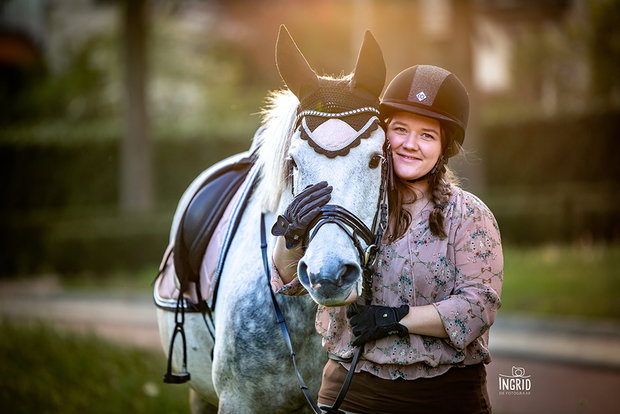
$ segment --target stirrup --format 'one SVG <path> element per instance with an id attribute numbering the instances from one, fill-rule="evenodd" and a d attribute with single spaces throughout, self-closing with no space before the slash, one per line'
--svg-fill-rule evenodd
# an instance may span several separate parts
<path id="1" fill-rule="evenodd" d="M 167 370 L 163 377 L 163 382 L 171 384 L 181 384 L 190 380 L 191 376 L 189 372 L 187 372 L 187 356 L 186 339 L 184 329 L 184 317 L 183 296 L 180 291 L 175 312 L 175 326 L 169 348 L 167 367 Z M 177 334 L 181 334 L 183 349 L 183 359 L 181 372 L 175 373 L 172 372 L 172 357 L 174 349 L 174 342 Z"/>

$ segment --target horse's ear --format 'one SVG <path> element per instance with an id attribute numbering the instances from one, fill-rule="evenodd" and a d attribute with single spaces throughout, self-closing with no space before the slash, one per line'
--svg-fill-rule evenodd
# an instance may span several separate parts
<path id="1" fill-rule="evenodd" d="M 366 31 L 363 43 L 359 53 L 353 78 L 350 85 L 354 88 L 362 89 L 370 93 L 374 96 L 379 96 L 385 83 L 386 69 L 384 58 L 380 47 L 370 31 Z"/>
<path id="2" fill-rule="evenodd" d="M 301 100 L 303 96 L 318 87 L 318 78 L 295 43 L 285 26 L 281 24 L 276 44 L 276 64 L 281 77 L 284 81 L 289 89 Z"/>

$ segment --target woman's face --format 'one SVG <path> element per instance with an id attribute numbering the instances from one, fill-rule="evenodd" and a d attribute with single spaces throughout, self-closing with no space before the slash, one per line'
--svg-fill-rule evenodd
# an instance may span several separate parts
<path id="1" fill-rule="evenodd" d="M 441 135 L 441 128 L 438 120 L 406 112 L 397 112 L 392 117 L 387 127 L 387 136 L 391 144 L 393 159 L 393 167 L 396 175 L 402 180 L 412 180 L 421 177 L 430 172 L 437 162 L 442 152 Z"/>

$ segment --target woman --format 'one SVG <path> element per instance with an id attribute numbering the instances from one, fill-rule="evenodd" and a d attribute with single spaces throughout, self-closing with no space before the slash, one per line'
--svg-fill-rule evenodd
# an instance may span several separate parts
<path id="1" fill-rule="evenodd" d="M 488 347 L 488 331 L 499 307 L 503 273 L 503 260 L 498 226 L 490 210 L 476 197 L 458 187 L 446 165 L 448 159 L 459 152 L 464 138 L 469 110 L 469 100 L 465 88 L 455 75 L 437 66 L 419 65 L 407 69 L 396 76 L 387 87 L 381 106 L 392 151 L 395 187 L 389 196 L 390 208 L 389 226 L 377 259 L 376 272 L 372 281 L 372 305 L 361 304 L 333 308 L 319 307 L 315 324 L 330 358 L 324 369 L 319 404 L 332 405 L 349 370 L 354 347 L 365 344 L 365 349 L 341 409 L 356 413 L 480 413 L 491 412 L 486 386 L 485 363 L 491 362 Z M 273 286 L 281 293 L 292 294 L 299 291 L 294 272 L 302 249 L 290 240 L 302 237 L 318 208 L 329 201 L 330 188 L 324 183 L 309 188 L 295 199 L 285 214 L 291 223 L 291 233 L 279 238 L 273 257 L 275 268 Z M 315 209 L 301 209 L 310 199 Z"/>

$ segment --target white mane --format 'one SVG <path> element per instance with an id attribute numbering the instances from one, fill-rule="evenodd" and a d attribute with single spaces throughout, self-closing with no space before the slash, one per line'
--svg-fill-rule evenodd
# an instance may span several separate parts
<path id="1" fill-rule="evenodd" d="M 262 110 L 263 119 L 262 124 L 263 131 L 258 135 L 254 144 L 259 146 L 257 163 L 261 170 L 257 192 L 261 205 L 262 211 L 276 211 L 280 198 L 281 193 L 290 186 L 289 172 L 286 160 L 289 148 L 299 101 L 295 95 L 288 90 L 272 91 L 266 100 L 266 108 Z"/>

